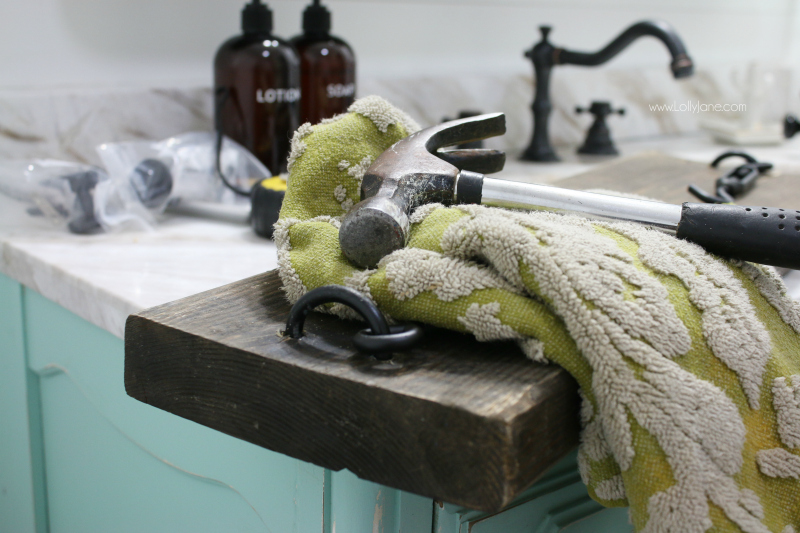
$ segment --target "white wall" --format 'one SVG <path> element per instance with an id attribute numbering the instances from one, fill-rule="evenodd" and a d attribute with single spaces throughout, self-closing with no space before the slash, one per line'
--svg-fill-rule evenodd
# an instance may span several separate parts
<path id="1" fill-rule="evenodd" d="M 538 24 L 553 24 L 552 42 L 568 48 L 595 50 L 630 23 L 643 18 L 663 18 L 677 27 L 698 67 L 741 64 L 755 60 L 793 64 L 800 62 L 796 0 L 404 0 L 326 0 L 333 13 L 334 32 L 349 41 L 356 51 L 361 78 L 389 76 L 528 73 L 531 67 L 521 54 L 538 39 Z M 213 52 L 224 39 L 238 32 L 239 12 L 245 0 L 1 0 L 0 5 L 0 89 L 53 88 L 63 86 L 193 86 L 210 84 Z M 645 38 L 607 66 L 668 66 L 668 56 L 659 42 Z M 299 32 L 300 18 L 306 0 L 272 0 L 276 34 L 287 38 Z"/>
<path id="2" fill-rule="evenodd" d="M 555 109 L 550 122 L 551 141 L 559 146 L 580 144 L 592 119 L 575 115 L 574 107 L 601 99 L 626 108 L 626 115 L 609 120 L 615 140 L 698 132 L 702 114 L 653 112 L 648 106 L 696 99 L 705 103 L 746 103 L 748 64 L 758 62 L 772 68 L 781 82 L 767 100 L 773 109 L 762 118 L 776 123 L 786 111 L 800 112 L 800 0 L 323 0 L 333 11 L 334 32 L 352 43 L 358 59 L 359 95 L 379 94 L 408 112 L 423 125 L 433 124 L 464 109 L 505 112 L 509 134 L 489 142 L 512 153 L 523 150 L 531 134 L 532 67 L 522 54 L 539 39 L 538 25 L 553 24 L 552 43 L 576 50 L 596 51 L 633 21 L 650 18 L 666 19 L 677 28 L 698 68 L 695 76 L 677 83 L 668 72 L 669 57 L 661 42 L 643 38 L 602 68 L 557 67 L 550 92 Z M 0 0 L 0 158 L 52 157 L 97 163 L 94 147 L 101 142 L 164 138 L 186 131 L 211 129 L 211 65 L 216 48 L 227 38 L 239 32 L 240 9 L 246 0 Z M 272 0 L 276 34 L 287 38 L 299 32 L 302 9 L 311 0 Z"/>

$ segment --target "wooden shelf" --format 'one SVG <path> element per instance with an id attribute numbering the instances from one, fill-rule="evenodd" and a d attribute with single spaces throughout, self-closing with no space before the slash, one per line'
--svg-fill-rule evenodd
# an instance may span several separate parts
<path id="1" fill-rule="evenodd" d="M 364 325 L 313 312 L 306 323 L 306 335 L 299 341 L 281 336 L 289 309 L 274 271 L 129 316 L 125 336 L 125 387 L 130 397 L 255 444 L 332 470 L 348 469 L 363 479 L 478 510 L 497 511 L 509 503 L 578 443 L 578 398 L 576 382 L 561 368 L 536 364 L 526 359 L 513 343 L 477 343 L 472 337 L 437 329 L 429 330 L 419 347 L 395 355 L 390 363 L 356 353 L 349 339 Z"/>

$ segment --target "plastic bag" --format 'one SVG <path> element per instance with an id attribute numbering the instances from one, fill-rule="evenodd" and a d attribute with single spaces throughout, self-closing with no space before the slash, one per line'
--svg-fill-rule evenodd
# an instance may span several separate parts
<path id="1" fill-rule="evenodd" d="M 94 191 L 98 184 L 108 180 L 108 175 L 100 168 L 66 161 L 46 160 L 12 161 L 0 161 L 0 193 L 12 198 L 29 204 L 28 213 L 33 216 L 44 216 L 53 224 L 67 226 L 73 233 L 93 233 L 102 230 L 94 215 Z"/>
<path id="2" fill-rule="evenodd" d="M 43 215 L 55 223 L 64 225 L 74 233 L 91 233 L 132 229 L 149 229 L 168 206 L 175 203 L 208 202 L 227 204 L 249 204 L 249 199 L 238 195 L 224 185 L 216 173 L 216 134 L 197 131 L 156 142 L 137 141 L 99 145 L 98 152 L 106 170 L 92 166 L 56 160 L 0 161 L 0 193 L 31 204 L 27 212 L 32 215 Z M 220 154 L 220 167 L 230 184 L 247 192 L 252 184 L 272 175 L 246 148 L 224 137 Z"/>
<path id="3" fill-rule="evenodd" d="M 136 170 L 144 162 L 151 160 L 161 161 L 172 175 L 172 196 L 187 201 L 198 201 L 228 203 L 236 203 L 237 195 L 223 184 L 216 174 L 216 134 L 209 132 L 193 132 L 155 142 L 139 141 L 101 144 L 97 149 L 104 166 L 111 177 L 132 177 L 137 180 L 142 173 Z M 249 190 L 255 181 L 273 176 L 269 170 L 246 149 L 228 138 L 223 138 L 220 160 L 221 171 L 233 185 L 241 189 Z"/>

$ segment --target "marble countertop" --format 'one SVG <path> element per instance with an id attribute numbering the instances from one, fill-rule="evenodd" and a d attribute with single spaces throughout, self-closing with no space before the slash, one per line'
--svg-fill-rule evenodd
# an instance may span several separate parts
<path id="1" fill-rule="evenodd" d="M 619 158 L 651 151 L 657 151 L 687 160 L 708 163 L 724 151 L 733 150 L 742 150 L 754 156 L 759 160 L 773 163 L 777 171 L 795 172 L 800 174 L 800 135 L 778 146 L 751 146 L 739 147 L 717 144 L 706 134 L 700 133 L 675 137 L 646 139 L 618 143 Z M 556 147 L 555 149 L 562 161 L 558 163 L 548 163 L 534 164 L 520 161 L 515 158 L 509 158 L 503 171 L 498 177 L 518 181 L 535 181 L 539 183 L 549 183 L 587 171 L 597 164 L 612 161 L 618 156 L 588 156 L 577 154 L 575 147 Z M 739 158 L 733 158 L 724 165 L 742 164 L 743 160 Z"/>
<path id="2" fill-rule="evenodd" d="M 0 271 L 92 323 L 122 338 L 127 316 L 143 309 L 185 297 L 263 272 L 277 267 L 276 248 L 272 241 L 260 238 L 253 233 L 249 226 L 195 218 L 168 215 L 155 231 L 84 236 L 74 235 L 64 230 L 53 229 L 40 219 L 23 228 L 13 222 L 27 216 L 20 204 L 0 198 Z"/>
<path id="3" fill-rule="evenodd" d="M 169 214 L 156 230 L 149 232 L 131 232 L 90 236 L 78 236 L 49 226 L 46 221 L 27 216 L 23 205 L 0 196 L 0 271 L 94 324 L 122 338 L 126 319 L 129 314 L 242 279 L 277 267 L 276 249 L 272 241 L 259 238 L 247 226 Z M 529 164 L 509 158 L 506 170 L 497 176 L 512 180 L 550 183 L 586 170 L 609 158 L 578 158 L 572 149 L 560 148 L 564 162 L 553 164 Z M 621 143 L 620 148 L 623 156 L 654 150 L 696 161 L 709 161 L 728 147 L 712 143 L 706 136 L 697 136 Z M 800 140 L 793 140 L 779 147 L 755 147 L 746 149 L 758 158 L 775 163 L 777 169 L 800 171 Z M 790 276 L 786 284 L 800 295 L 800 281 Z"/>

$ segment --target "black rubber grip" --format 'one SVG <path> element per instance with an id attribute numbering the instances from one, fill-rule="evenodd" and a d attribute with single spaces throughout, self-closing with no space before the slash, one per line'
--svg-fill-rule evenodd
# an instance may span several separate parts
<path id="1" fill-rule="evenodd" d="M 793 269 L 800 269 L 800 211 L 767 207 L 740 206 L 716 204 L 683 203 L 682 214 L 676 233 L 678 237 L 699 244 L 710 252 L 722 256 L 758 263 Z"/>
<path id="2" fill-rule="evenodd" d="M 463 170 L 459 172 L 456 188 L 456 203 L 461 204 L 480 204 L 482 199 L 483 175 L 475 172 Z"/>

